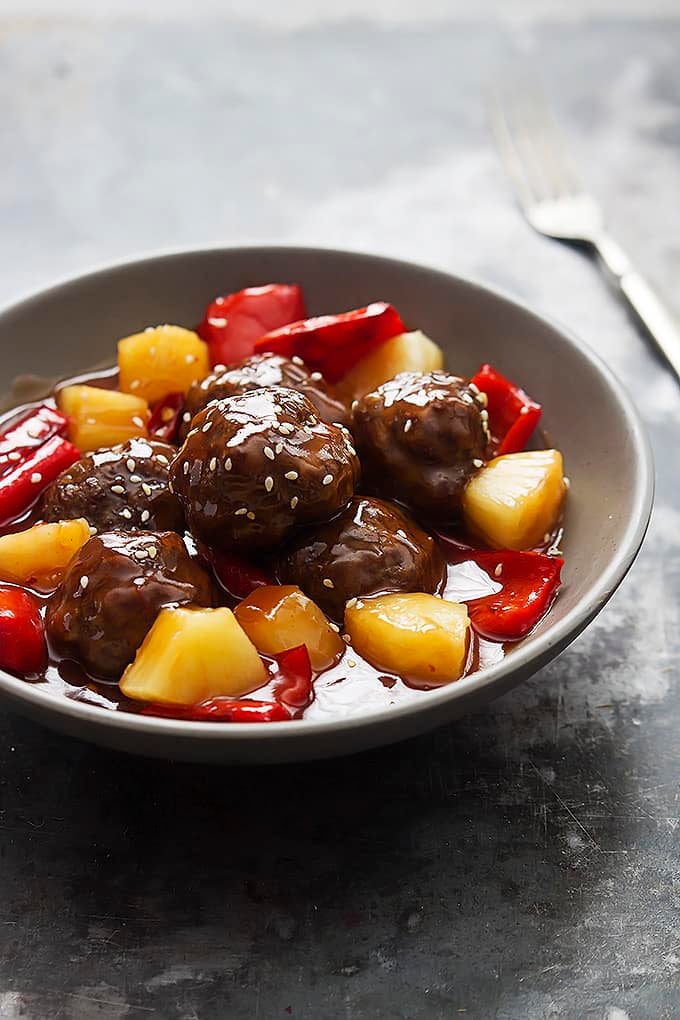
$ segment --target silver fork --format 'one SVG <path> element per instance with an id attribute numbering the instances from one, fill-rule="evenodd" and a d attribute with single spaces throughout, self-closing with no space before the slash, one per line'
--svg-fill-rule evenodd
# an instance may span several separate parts
<path id="1" fill-rule="evenodd" d="M 513 182 L 520 205 L 530 225 L 540 233 L 555 239 L 587 246 L 600 261 L 680 381 L 680 331 L 670 312 L 643 275 L 636 271 L 625 252 L 606 231 L 600 205 L 583 187 L 569 163 L 558 128 L 538 88 L 531 85 L 525 88 L 516 86 L 495 91 L 491 99 L 492 123 L 502 158 Z"/>

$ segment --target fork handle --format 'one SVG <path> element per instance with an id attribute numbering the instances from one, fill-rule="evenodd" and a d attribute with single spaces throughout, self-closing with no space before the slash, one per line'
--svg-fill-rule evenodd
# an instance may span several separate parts
<path id="1" fill-rule="evenodd" d="M 643 275 L 637 271 L 624 251 L 613 239 L 606 235 L 602 235 L 594 241 L 594 246 L 602 262 L 616 282 L 636 316 L 646 329 L 651 338 L 674 372 L 676 378 L 680 383 L 680 329 L 669 310 Z"/>

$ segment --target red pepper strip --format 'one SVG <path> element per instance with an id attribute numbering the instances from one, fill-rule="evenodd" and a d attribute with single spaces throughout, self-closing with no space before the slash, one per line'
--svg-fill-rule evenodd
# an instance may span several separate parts
<path id="1" fill-rule="evenodd" d="M 560 576 L 563 559 L 529 551 L 477 551 L 462 553 L 459 561 L 472 561 L 488 574 L 490 579 L 502 584 L 502 590 L 495 594 L 483 596 L 467 603 L 472 626 L 482 636 L 494 641 L 514 641 L 522 638 L 531 631 L 548 610 L 560 586 Z"/>
<path id="2" fill-rule="evenodd" d="M 43 623 L 36 600 L 22 588 L 2 587 L 0 591 L 0 667 L 23 676 L 38 674 L 45 668 L 47 654 Z"/>
<path id="3" fill-rule="evenodd" d="M 470 381 L 486 394 L 488 402 L 489 425 L 497 450 L 497 455 L 519 452 L 524 449 L 541 416 L 541 405 L 532 400 L 525 392 L 494 369 L 488 364 L 484 364 Z"/>
<path id="4" fill-rule="evenodd" d="M 307 648 L 304 644 L 274 655 L 280 676 L 275 680 L 274 689 L 274 695 L 277 701 L 294 710 L 304 709 L 310 702 L 312 693 L 312 671 L 310 659 Z"/>
<path id="5" fill-rule="evenodd" d="M 395 308 L 384 302 L 374 302 L 366 307 L 336 315 L 327 315 L 296 322 L 273 331 L 260 338 L 255 345 L 255 352 L 271 351 L 288 357 L 299 356 L 308 367 L 321 372 L 328 381 L 337 382 L 359 361 L 371 353 L 387 340 L 407 330 Z"/>
<path id="6" fill-rule="evenodd" d="M 33 450 L 55 435 L 64 435 L 67 431 L 69 423 L 68 418 L 59 411 L 47 405 L 43 405 L 26 414 L 16 422 L 0 433 L 0 471 L 6 471 L 22 460 Z"/>
<path id="7" fill-rule="evenodd" d="M 184 394 L 179 392 L 167 394 L 155 407 L 148 423 L 148 430 L 151 437 L 166 442 L 171 443 L 176 440 L 182 412 L 184 405 Z"/>
<path id="8" fill-rule="evenodd" d="M 4 523 L 17 517 L 27 511 L 47 485 L 51 482 L 64 470 L 80 458 L 80 453 L 76 447 L 68 441 L 58 436 L 53 436 L 41 446 L 31 452 L 9 472 L 0 478 L 0 522 Z"/>
<path id="9" fill-rule="evenodd" d="M 211 565 L 214 573 L 220 585 L 229 595 L 239 600 L 245 598 L 257 588 L 274 584 L 274 580 L 263 571 L 245 560 L 235 555 L 211 549 L 201 546 L 200 551 L 203 556 Z"/>
<path id="10" fill-rule="evenodd" d="M 248 699 L 234 700 L 223 698 L 214 698 L 193 706 L 179 706 L 152 704 L 145 707 L 142 711 L 143 715 L 194 721 L 223 722 L 234 722 L 238 723 L 259 722 L 289 721 L 292 717 L 285 707 L 274 702 L 252 700 Z"/>
<path id="11" fill-rule="evenodd" d="M 253 354 L 256 340 L 266 333 L 292 322 L 305 318 L 307 313 L 301 288 L 297 285 L 271 284 L 264 286 L 247 288 L 238 292 L 217 298 L 208 305 L 203 320 L 196 330 L 208 344 L 211 364 L 230 364 L 241 360 Z"/>

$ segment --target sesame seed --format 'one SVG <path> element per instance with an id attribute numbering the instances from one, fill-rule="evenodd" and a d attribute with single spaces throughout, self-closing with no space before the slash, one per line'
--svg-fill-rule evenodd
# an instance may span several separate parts
<path id="1" fill-rule="evenodd" d="M 129 520 L 132 519 L 132 514 L 130 510 L 126 507 L 120 511 L 120 515 Z"/>
<path id="2" fill-rule="evenodd" d="M 141 381 L 137 379 L 131 381 L 130 386 L 131 389 L 135 389 L 139 387 L 141 383 Z"/>
<path id="3" fill-rule="evenodd" d="M 474 458 L 472 462 L 474 467 L 477 468 L 482 468 L 484 461 L 478 458 Z"/>
<path id="4" fill-rule="evenodd" d="M 333 589 L 334 585 L 333 581 L 329 578 L 324 578 L 323 580 L 323 584 L 326 588 Z"/>
<path id="5" fill-rule="evenodd" d="M 139 560 L 142 560 L 148 558 L 148 550 L 144 547 L 134 551 L 134 557 Z"/>
<path id="6" fill-rule="evenodd" d="M 220 364 L 215 365 L 213 368 L 213 372 L 214 374 L 218 374 L 224 372 L 226 369 L 226 365 L 220 363 Z"/>
<path id="7" fill-rule="evenodd" d="M 483 408 L 480 412 L 480 417 L 482 421 L 487 422 L 488 422 L 489 415 L 488 414 L 488 410 L 484 409 Z"/>
<path id="8" fill-rule="evenodd" d="M 86 575 L 82 575 L 84 576 L 81 576 L 79 584 L 81 589 L 84 590 L 87 588 L 89 581 L 89 577 Z"/>
<path id="9" fill-rule="evenodd" d="M 230 457 L 228 457 L 224 462 L 224 467 L 226 471 L 231 471 L 232 469 L 232 461 Z"/>
<path id="10" fill-rule="evenodd" d="M 211 428 L 213 423 L 211 419 L 203 425 L 202 430 L 203 433 L 207 433 L 210 429 Z"/>
<path id="11" fill-rule="evenodd" d="M 266 492 L 271 492 L 273 488 L 274 482 L 272 476 L 268 476 L 265 478 L 264 485 Z"/>
<path id="12" fill-rule="evenodd" d="M 530 410 L 528 406 L 524 405 L 520 410 L 520 415 L 524 415 L 528 414 Z"/>
<path id="13" fill-rule="evenodd" d="M 136 467 L 135 459 L 129 458 L 126 461 L 126 466 L 129 472 L 134 472 Z"/>
<path id="14" fill-rule="evenodd" d="M 252 521 L 255 520 L 255 513 L 251 511 L 248 511 L 247 516 L 248 519 Z"/>
<path id="15" fill-rule="evenodd" d="M 135 474 L 131 474 L 130 477 L 130 481 L 134 483 L 140 483 L 142 479 L 139 475 Z"/>
<path id="16" fill-rule="evenodd" d="M 97 528 L 91 525 L 89 527 L 90 536 L 92 537 L 97 534 Z"/>
<path id="17" fill-rule="evenodd" d="M 316 381 L 321 381 L 323 377 L 321 372 L 316 371 L 312 373 L 311 374 L 310 378 L 312 382 L 313 381 L 318 382 Z"/>
<path id="18" fill-rule="evenodd" d="M 42 476 L 39 472 L 35 472 L 31 474 L 30 480 L 34 484 L 39 484 L 42 480 Z"/>
<path id="19" fill-rule="evenodd" d="M 158 551 L 157 547 L 153 546 L 149 546 L 147 551 L 148 551 L 149 556 L 151 559 L 155 559 L 157 555 Z"/>
<path id="20" fill-rule="evenodd" d="M 236 516 L 240 516 L 245 515 L 248 513 L 247 507 L 242 507 L 238 509 L 234 512 L 235 517 Z"/>
<path id="21" fill-rule="evenodd" d="M 295 429 L 293 425 L 289 423 L 284 422 L 279 424 L 279 430 L 282 434 L 286 435 L 290 435 L 294 433 Z"/>
<path id="22" fill-rule="evenodd" d="M 569 477 L 565 476 L 564 475 L 563 481 L 565 488 L 568 489 L 571 487 L 571 482 Z"/>
<path id="23" fill-rule="evenodd" d="M 183 472 L 185 476 L 189 473 L 189 465 L 188 461 L 185 461 L 183 465 Z"/>
<path id="24" fill-rule="evenodd" d="M 303 360 L 299 357 L 299 356 L 295 355 L 291 359 L 294 364 L 299 366 L 303 366 L 304 364 Z"/>
<path id="25" fill-rule="evenodd" d="M 8 459 L 11 461 L 18 461 L 22 458 L 20 453 L 16 451 L 13 451 L 8 454 Z"/>
<path id="26" fill-rule="evenodd" d="M 162 464 L 166 466 L 170 465 L 169 464 L 168 458 L 164 455 L 162 454 L 158 454 L 157 456 L 157 460 Z"/>
<path id="27" fill-rule="evenodd" d="M 284 444 L 280 442 L 276 444 L 275 450 L 276 454 L 280 454 L 283 450 Z"/>
<path id="28" fill-rule="evenodd" d="M 502 572 L 503 565 L 502 563 L 498 563 L 494 570 L 494 576 L 498 577 L 500 576 Z"/>
<path id="29" fill-rule="evenodd" d="M 217 457 L 212 457 L 209 463 L 209 470 L 211 471 L 215 471 L 217 467 Z"/>
<path id="30" fill-rule="evenodd" d="M 263 451 L 265 456 L 269 459 L 273 461 L 275 458 L 275 454 L 271 447 L 265 446 Z"/>
<path id="31" fill-rule="evenodd" d="M 480 392 L 478 387 L 477 386 L 477 385 L 472 382 L 471 381 L 468 385 L 469 389 L 475 394 L 477 394 Z"/>
<path id="32" fill-rule="evenodd" d="M 152 491 L 151 487 L 148 483 L 144 482 L 141 486 L 143 492 L 147 497 L 152 495 Z"/>
<path id="33" fill-rule="evenodd" d="M 125 493 L 125 489 L 124 486 L 117 484 L 111 486 L 111 490 L 113 494 L 121 495 Z"/>
<path id="34" fill-rule="evenodd" d="M 347 445 L 347 449 L 351 456 L 357 456 L 357 454 L 355 449 L 349 442 Z"/>
<path id="35" fill-rule="evenodd" d="M 358 601 L 356 597 L 353 597 L 348 600 L 346 604 L 346 608 L 352 608 L 357 605 L 357 601 Z"/>
<path id="36" fill-rule="evenodd" d="M 413 420 L 409 419 L 405 422 L 403 429 L 405 433 L 409 431 L 411 429 L 412 425 L 412 421 Z"/>
<path id="37" fill-rule="evenodd" d="M 188 411 L 183 413 L 182 417 L 182 421 L 186 423 L 187 423 L 191 421 L 191 415 Z"/>
<path id="38" fill-rule="evenodd" d="M 297 471 L 292 470 L 285 473 L 284 477 L 290 481 L 294 481 L 298 479 L 299 475 Z"/>
<path id="39" fill-rule="evenodd" d="M 480 391 L 475 397 L 475 401 L 480 404 L 483 408 L 487 408 L 488 400 L 486 393 Z"/>
<path id="40" fill-rule="evenodd" d="M 352 659 L 348 659 L 347 662 L 348 667 L 353 668 L 357 665 L 356 661 Z"/>
<path id="41" fill-rule="evenodd" d="M 145 509 L 141 514 L 141 523 L 145 523 L 149 520 L 150 516 L 150 511 Z"/>
<path id="42" fill-rule="evenodd" d="M 326 486 L 331 484 L 333 481 L 333 475 L 329 473 L 327 474 L 326 474 L 322 480 L 322 485 Z"/>
<path id="43" fill-rule="evenodd" d="M 168 483 L 168 488 L 171 494 L 174 494 L 174 487 L 172 482 L 171 479 Z"/>
<path id="44" fill-rule="evenodd" d="M 297 507 L 299 500 L 297 496 L 294 496 L 290 501 L 290 506 L 293 510 Z"/>
<path id="45" fill-rule="evenodd" d="M 340 629 L 338 625 L 334 623 L 330 622 L 329 622 L 328 626 L 335 632 L 338 633 Z"/>

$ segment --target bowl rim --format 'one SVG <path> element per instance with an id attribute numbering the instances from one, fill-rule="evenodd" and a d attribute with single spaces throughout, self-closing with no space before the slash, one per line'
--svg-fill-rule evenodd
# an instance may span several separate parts
<path id="1" fill-rule="evenodd" d="M 8 694 L 13 702 L 23 702 L 45 712 L 100 728 L 129 731 L 137 735 L 237 744 L 276 740 L 285 742 L 316 738 L 346 730 L 363 730 L 387 721 L 392 723 L 484 689 L 546 657 L 555 645 L 565 647 L 605 605 L 633 564 L 644 539 L 651 517 L 655 483 L 653 455 L 648 435 L 630 395 L 603 359 L 566 327 L 547 316 L 539 314 L 503 290 L 462 277 L 430 265 L 378 254 L 314 245 L 216 245 L 193 248 L 167 248 L 143 252 L 124 259 L 103 262 L 88 271 L 60 278 L 44 287 L 27 292 L 0 307 L 0 321 L 36 300 L 53 296 L 73 286 L 116 271 L 155 263 L 222 253 L 226 255 L 328 255 L 426 273 L 513 306 L 541 325 L 549 325 L 567 344 L 585 358 L 592 370 L 603 380 L 619 404 L 630 427 L 630 437 L 635 453 L 636 476 L 627 527 L 604 572 L 565 617 L 526 644 L 526 639 L 503 661 L 426 694 L 423 698 L 375 709 L 363 715 L 338 716 L 323 720 L 291 720 L 292 725 L 272 725 L 268 723 L 225 723 L 176 720 L 109 710 L 93 704 L 76 701 L 0 670 L 0 693 Z"/>

